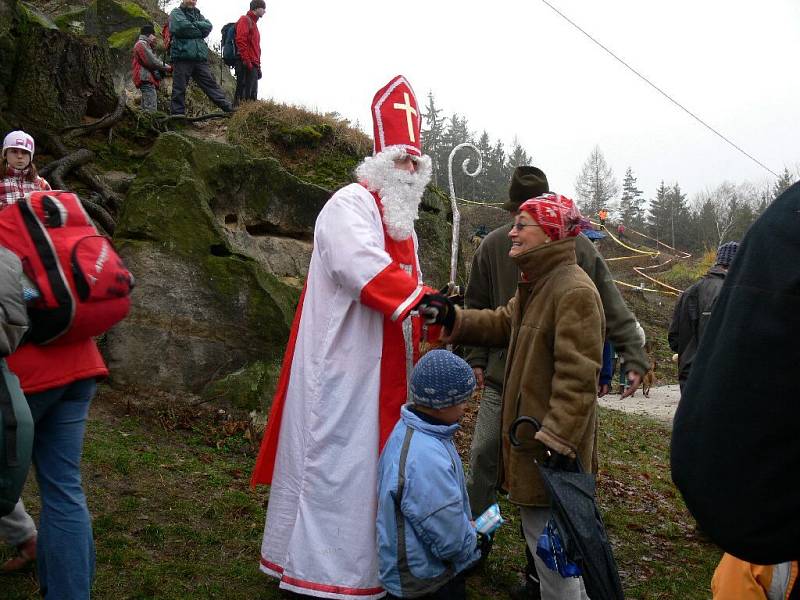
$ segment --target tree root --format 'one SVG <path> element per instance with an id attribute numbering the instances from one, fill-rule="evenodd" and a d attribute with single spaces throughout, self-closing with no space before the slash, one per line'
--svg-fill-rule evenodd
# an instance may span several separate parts
<path id="1" fill-rule="evenodd" d="M 86 149 L 80 149 L 76 151 L 50 163 L 40 170 L 40 175 L 48 180 L 58 189 L 63 189 L 66 187 L 63 178 L 69 171 L 77 167 L 84 165 L 94 159 L 94 153 Z"/>
<path id="2" fill-rule="evenodd" d="M 113 236 L 115 230 L 116 224 L 114 219 L 111 215 L 101 204 L 98 200 L 99 194 L 95 194 L 90 198 L 80 198 L 81 202 L 89 215 L 109 236 Z"/>
<path id="3" fill-rule="evenodd" d="M 118 103 L 114 111 L 95 122 L 90 124 L 69 127 L 63 130 L 63 140 L 68 141 L 77 137 L 86 135 L 99 130 L 107 129 L 111 127 L 121 120 L 127 107 L 127 96 L 123 90 L 118 99 Z"/>

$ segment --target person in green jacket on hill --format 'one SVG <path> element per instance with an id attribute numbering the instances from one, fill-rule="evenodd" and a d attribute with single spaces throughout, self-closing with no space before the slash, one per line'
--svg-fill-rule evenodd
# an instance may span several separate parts
<path id="1" fill-rule="evenodd" d="M 478 386 L 483 392 L 472 442 L 467 486 L 473 517 L 477 517 L 496 501 L 501 434 L 500 429 L 501 406 L 506 360 L 506 348 L 471 347 L 466 351 L 465 358 L 474 369 Z M 629 383 L 624 398 L 636 392 L 648 367 L 648 360 L 643 348 L 644 342 L 636 319 L 625 303 L 604 260 L 594 246 L 582 233 L 575 237 L 575 251 L 578 265 L 587 273 L 595 285 L 602 300 L 608 340 L 613 343 L 623 360 Z M 510 222 L 489 233 L 480 244 L 474 256 L 465 295 L 465 308 L 494 309 L 506 305 L 516 292 L 520 276 L 519 268 L 509 256 L 511 245 L 509 233 L 514 223 Z M 525 201 L 550 191 L 546 175 L 539 168 L 532 166 L 518 166 L 513 173 L 509 190 L 509 200 L 502 206 L 512 217 L 518 213 L 520 205 Z M 529 555 L 525 586 L 514 595 L 521 598 L 538 598 L 538 580 L 532 559 Z M 598 395 L 603 396 L 608 390 L 608 385 L 598 390 Z"/>
<path id="2" fill-rule="evenodd" d="M 234 109 L 212 74 L 208 62 L 208 47 L 205 41 L 212 29 L 212 24 L 196 9 L 197 0 L 182 0 L 181 5 L 171 11 L 169 18 L 170 44 L 170 54 L 173 71 L 173 85 L 171 103 L 171 115 L 185 115 L 185 93 L 189 80 L 193 79 L 204 93 L 221 109 L 226 112 L 233 112 Z"/>

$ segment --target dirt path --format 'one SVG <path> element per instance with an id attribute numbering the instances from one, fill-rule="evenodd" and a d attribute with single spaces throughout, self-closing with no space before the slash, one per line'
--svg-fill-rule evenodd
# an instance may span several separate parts
<path id="1" fill-rule="evenodd" d="M 679 385 L 666 385 L 652 388 L 649 393 L 649 398 L 645 398 L 640 389 L 633 397 L 622 399 L 616 394 L 610 394 L 598 400 L 601 406 L 619 411 L 649 416 L 667 424 L 671 427 L 672 421 L 680 396 Z"/>

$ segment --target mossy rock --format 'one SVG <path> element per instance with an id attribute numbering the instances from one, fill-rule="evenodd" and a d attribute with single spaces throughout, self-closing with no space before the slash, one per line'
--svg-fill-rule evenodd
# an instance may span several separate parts
<path id="1" fill-rule="evenodd" d="M 281 168 L 275 160 L 255 158 L 241 148 L 171 133 L 160 136 L 130 187 L 115 235 L 116 244 L 138 280 L 131 316 L 109 336 L 108 351 L 116 381 L 128 384 L 146 378 L 152 386 L 198 392 L 246 363 L 278 361 L 282 356 L 299 295 L 299 289 L 283 282 L 258 260 L 258 253 L 233 240 L 226 218 L 232 214 L 245 232 L 240 237 L 252 237 L 254 245 L 261 234 L 295 237 L 309 234 L 315 218 L 328 196 L 325 190 L 298 180 Z M 149 349 L 159 347 L 158 357 Z"/>
<path id="2" fill-rule="evenodd" d="M 228 140 L 244 147 L 255 156 L 275 158 L 289 171 L 300 178 L 330 190 L 335 190 L 353 181 L 353 171 L 360 161 L 372 151 L 372 142 L 366 135 L 354 128 L 346 121 L 331 115 L 323 115 L 295 107 L 268 101 L 259 101 L 244 104 L 229 122 Z"/>
<path id="3" fill-rule="evenodd" d="M 214 382 L 203 391 L 202 398 L 217 405 L 223 403 L 235 408 L 250 411 L 254 410 L 265 411 L 270 407 L 280 373 L 281 362 L 277 360 L 272 362 L 256 361 Z"/>
<path id="4" fill-rule="evenodd" d="M 111 34 L 108 38 L 109 47 L 113 50 L 124 51 L 130 51 L 133 46 L 136 42 L 140 33 L 140 27 L 131 27 L 131 28 Z"/>
<path id="5" fill-rule="evenodd" d="M 85 7 L 71 9 L 67 12 L 58 15 L 54 20 L 54 22 L 60 30 L 78 35 L 82 35 L 85 34 L 85 25 L 84 20 L 86 9 Z"/>
<path id="6" fill-rule="evenodd" d="M 20 2 L 19 5 L 22 17 L 27 21 L 33 25 L 47 29 L 58 29 L 57 24 L 47 16 L 26 2 Z"/>
<path id="7" fill-rule="evenodd" d="M 15 58 L 17 64 L 26 67 L 15 69 L 13 81 L 9 85 L 9 106 L 26 106 L 25 117 L 27 121 L 55 130 L 80 122 L 84 116 L 101 117 L 113 111 L 117 103 L 117 95 L 113 86 L 108 50 L 89 39 L 76 37 L 56 29 L 46 29 L 27 23 L 31 30 L 26 36 L 26 43 L 18 46 Z"/>
<path id="8" fill-rule="evenodd" d="M 135 28 L 140 28 L 144 25 L 153 23 L 153 19 L 139 6 L 132 2 L 112 0 L 95 0 L 86 9 L 83 16 L 86 35 L 108 40 L 112 35 Z"/>

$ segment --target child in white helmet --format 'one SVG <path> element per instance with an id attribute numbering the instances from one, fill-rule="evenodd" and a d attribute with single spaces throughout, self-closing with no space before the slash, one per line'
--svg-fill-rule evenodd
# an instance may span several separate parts
<path id="1" fill-rule="evenodd" d="M 0 210 L 20 200 L 27 192 L 50 190 L 50 186 L 46 180 L 39 176 L 33 162 L 35 147 L 33 137 L 22 131 L 13 131 L 4 138 L 2 150 L 2 161 L 0 165 Z M 0 564 L 0 573 L 10 573 L 27 568 L 36 558 L 37 531 L 33 520 L 27 513 L 21 499 L 10 514 L 0 518 L 0 541 L 17 548 L 19 554 Z"/>
<path id="2" fill-rule="evenodd" d="M 2 160 L 0 167 L 0 210 L 24 197 L 28 192 L 51 190 L 50 185 L 46 180 L 39 176 L 33 161 L 35 149 L 34 139 L 28 134 L 19 130 L 10 132 L 4 139 L 2 150 Z"/>

